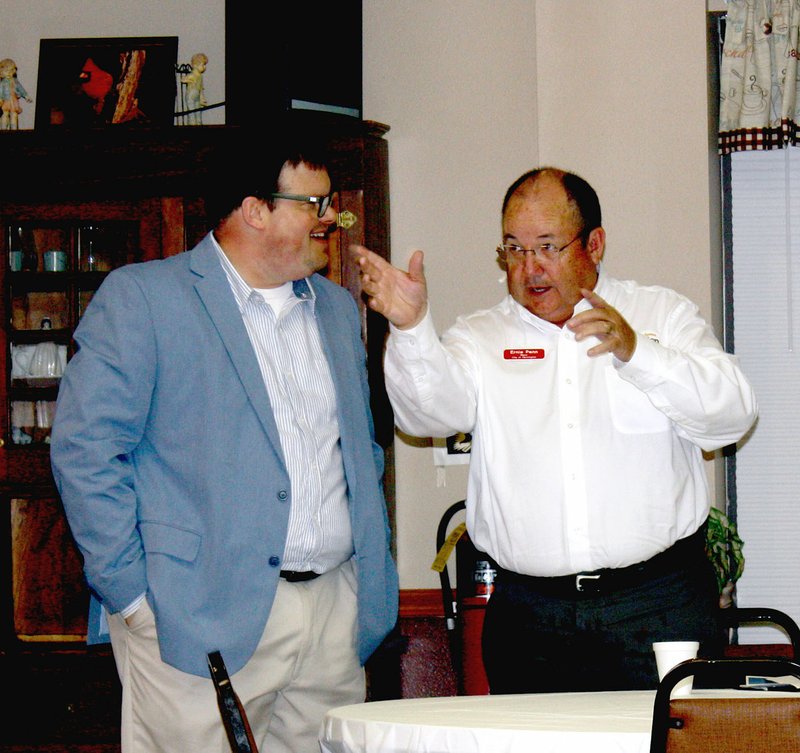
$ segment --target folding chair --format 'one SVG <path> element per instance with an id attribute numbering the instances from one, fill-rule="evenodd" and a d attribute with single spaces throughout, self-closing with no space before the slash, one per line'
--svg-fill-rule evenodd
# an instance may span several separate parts
<path id="1" fill-rule="evenodd" d="M 738 696 L 732 690 L 730 696 L 714 698 L 694 696 L 670 698 L 671 692 L 679 681 L 691 675 L 704 681 L 704 687 L 723 687 L 731 675 L 755 675 L 769 677 L 791 676 L 800 679 L 800 664 L 785 659 L 695 659 L 676 665 L 659 683 L 654 704 L 650 753 L 763 753 L 775 751 L 800 751 L 800 691 L 793 697 L 781 696 L 765 690 L 760 697 Z"/>
<path id="2" fill-rule="evenodd" d="M 477 549 L 470 539 L 464 523 L 448 531 L 452 518 L 466 507 L 465 500 L 460 500 L 449 507 L 442 516 L 437 529 L 436 538 L 437 557 L 433 567 L 439 572 L 445 624 L 449 643 L 450 654 L 459 695 L 477 695 L 488 694 L 489 690 L 481 655 L 481 636 L 486 600 L 482 598 L 475 598 L 475 584 L 473 577 L 477 561 L 487 561 L 493 569 L 494 564 L 490 557 Z M 455 549 L 455 590 L 452 586 L 447 565 L 449 552 Z"/>
<path id="3" fill-rule="evenodd" d="M 747 644 L 731 643 L 729 637 L 724 648 L 724 656 L 731 658 L 767 658 L 771 657 L 784 658 L 800 661 L 800 626 L 786 613 L 776 609 L 765 607 L 731 607 L 719 610 L 720 626 L 730 632 L 744 625 L 772 625 L 781 628 L 789 638 L 789 643 L 771 643 Z"/>
<path id="4" fill-rule="evenodd" d="M 233 688 L 226 667 L 219 651 L 214 651 L 207 654 L 208 665 L 217 696 L 218 704 L 231 749 L 233 753 L 259 753 L 257 749 L 245 710 Z"/>

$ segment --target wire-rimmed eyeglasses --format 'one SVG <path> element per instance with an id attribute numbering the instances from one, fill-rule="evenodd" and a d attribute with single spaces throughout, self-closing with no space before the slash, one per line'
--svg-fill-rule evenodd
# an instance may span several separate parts
<path id="1" fill-rule="evenodd" d="M 280 192 L 270 193 L 270 198 L 278 198 L 301 202 L 316 205 L 318 218 L 322 218 L 332 202 L 334 194 L 333 193 L 323 196 L 311 196 Z"/>
<path id="2" fill-rule="evenodd" d="M 529 254 L 533 254 L 535 258 L 542 260 L 551 261 L 558 257 L 562 252 L 576 241 L 583 235 L 583 230 L 567 243 L 559 247 L 554 242 L 545 242 L 538 245 L 533 248 L 527 249 L 517 244 L 509 243 L 503 243 L 497 246 L 496 250 L 501 259 L 506 261 L 510 259 L 519 260 L 524 258 Z"/>

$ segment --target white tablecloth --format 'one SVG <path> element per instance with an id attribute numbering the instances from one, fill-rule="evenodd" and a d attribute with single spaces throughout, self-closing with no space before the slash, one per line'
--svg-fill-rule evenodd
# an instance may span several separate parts
<path id="1" fill-rule="evenodd" d="M 525 695 L 447 697 L 375 702 L 342 707 L 328 712 L 322 727 L 321 746 L 323 753 L 510 753 L 648 753 L 655 691 L 622 691 L 618 692 L 538 694 Z"/>
<path id="2" fill-rule="evenodd" d="M 342 707 L 329 711 L 322 725 L 321 738 L 322 753 L 649 753 L 655 690 L 606 692 L 424 698 L 367 703 Z M 699 699 L 731 696 L 763 698 L 776 695 L 792 697 L 800 701 L 800 694 L 730 690 L 696 690 L 691 694 Z"/>

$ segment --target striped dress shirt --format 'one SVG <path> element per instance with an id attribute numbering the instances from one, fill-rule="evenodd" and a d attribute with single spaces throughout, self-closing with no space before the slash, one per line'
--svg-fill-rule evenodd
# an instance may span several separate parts
<path id="1" fill-rule="evenodd" d="M 246 284 L 214 238 L 221 263 L 226 274 L 252 344 L 269 397 L 291 483 L 291 508 L 282 569 L 327 572 L 349 559 L 354 550 L 340 442 L 335 390 L 329 366 L 324 354 L 315 317 L 315 294 L 309 279 L 289 283 L 283 304 L 276 312 L 265 297 L 275 291 L 264 291 L 265 295 Z M 257 472 L 256 468 L 241 472 Z"/>

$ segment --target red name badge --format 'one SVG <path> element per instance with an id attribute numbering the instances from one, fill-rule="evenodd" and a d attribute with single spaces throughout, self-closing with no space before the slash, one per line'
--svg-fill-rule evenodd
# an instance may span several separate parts
<path id="1" fill-rule="evenodd" d="M 505 360 L 534 360 L 543 359 L 545 355 L 544 349 L 532 348 L 521 348 L 519 349 L 505 349 L 503 354 Z"/>

